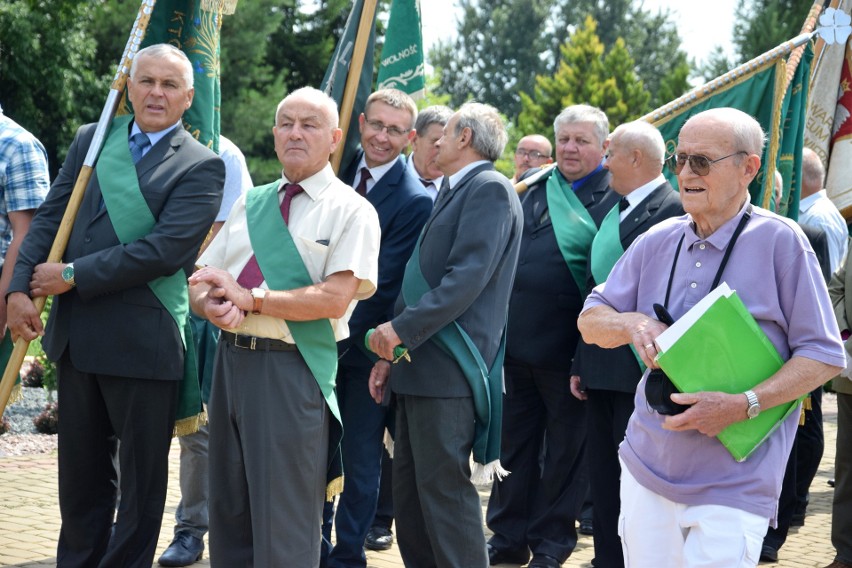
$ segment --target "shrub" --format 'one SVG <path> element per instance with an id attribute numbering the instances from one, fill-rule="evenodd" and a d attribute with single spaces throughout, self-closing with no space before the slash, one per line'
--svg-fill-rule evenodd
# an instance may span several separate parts
<path id="1" fill-rule="evenodd" d="M 9 419 L 4 414 L 0 420 L 0 435 L 2 435 L 10 431 L 11 431 L 11 425 Z"/>
<path id="2" fill-rule="evenodd" d="M 26 374 L 22 378 L 22 383 L 24 387 L 35 388 L 41 388 L 43 385 L 43 380 L 45 372 L 44 364 L 38 359 L 34 359 L 31 364 Z"/>
<path id="3" fill-rule="evenodd" d="M 41 413 L 33 419 L 33 423 L 37 431 L 44 434 L 56 434 L 58 431 L 58 402 L 49 402 Z"/>

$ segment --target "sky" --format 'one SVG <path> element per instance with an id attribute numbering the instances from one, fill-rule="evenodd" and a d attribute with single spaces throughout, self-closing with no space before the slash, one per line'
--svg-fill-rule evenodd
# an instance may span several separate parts
<path id="1" fill-rule="evenodd" d="M 689 56 L 699 63 L 705 60 L 717 44 L 722 46 L 731 55 L 731 36 L 737 0 L 714 0 L 710 2 L 702 2 L 678 0 L 644 0 L 644 7 L 654 13 L 659 9 L 669 9 L 672 14 L 672 19 L 677 25 L 683 48 Z M 456 26 L 455 16 L 459 13 L 454 0 L 421 0 L 421 13 L 424 48 L 426 55 L 431 46 L 439 40 L 452 38 L 455 34 Z"/>

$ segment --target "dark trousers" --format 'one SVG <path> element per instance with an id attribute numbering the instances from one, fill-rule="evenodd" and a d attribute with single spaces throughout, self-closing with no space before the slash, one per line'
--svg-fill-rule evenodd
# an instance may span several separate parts
<path id="1" fill-rule="evenodd" d="M 604 390 L 588 389 L 586 405 L 587 442 L 586 447 L 591 486 L 591 495 L 594 506 L 593 514 L 594 530 L 594 565 L 598 568 L 623 568 L 624 564 L 621 543 L 618 533 L 618 521 L 620 509 L 620 479 L 621 471 L 618 456 L 618 447 L 624 438 L 628 421 L 634 409 L 634 393 Z"/>
<path id="2" fill-rule="evenodd" d="M 586 432 L 584 403 L 570 394 L 568 373 L 508 363 L 504 366 L 506 386 L 504 401 L 501 446 L 501 463 L 512 474 L 500 481 L 495 481 L 487 508 L 487 524 L 494 534 L 488 544 L 501 551 L 530 549 L 533 553 L 546 554 L 564 562 L 575 548 L 577 541 L 576 520 L 588 489 L 588 471 L 583 459 Z"/>
<path id="3" fill-rule="evenodd" d="M 787 537 L 794 514 L 798 512 L 804 513 L 807 506 L 810 485 L 818 469 L 824 450 L 824 442 L 821 405 L 822 395 L 822 386 L 811 392 L 811 410 L 802 410 L 806 422 L 798 427 L 782 483 L 782 489 L 779 499 L 778 516 L 776 529 L 770 526 L 764 539 L 764 543 L 778 550 L 782 547 Z"/>
<path id="4" fill-rule="evenodd" d="M 393 510 L 392 479 L 392 459 L 385 449 L 382 456 L 381 474 L 378 501 L 375 515 L 372 524 L 373 527 L 381 527 L 390 530 L 392 526 L 394 517 Z"/>
<path id="5" fill-rule="evenodd" d="M 837 392 L 837 399 L 838 412 L 835 463 L 835 485 L 832 509 L 832 517 L 831 540 L 836 552 L 836 560 L 852 565 L 852 394 Z M 844 381 L 849 379 L 841 377 L 834 381 Z"/>
<path id="6" fill-rule="evenodd" d="M 59 415 L 59 502 L 62 521 L 57 552 L 57 566 L 64 568 L 79 567 L 151 567 L 163 516 L 168 478 L 168 455 L 175 418 L 179 381 L 137 379 L 84 373 L 74 368 L 66 351 L 58 363 L 59 395 L 62 405 Z M 122 497 L 113 528 L 116 501 L 117 473 L 112 458 L 116 448 L 116 439 L 120 440 L 121 488 Z"/>
<path id="7" fill-rule="evenodd" d="M 474 435 L 474 410 L 472 398 L 440 398 L 397 395 L 396 433 L 393 464 L 393 495 L 396 517 L 397 541 L 404 565 L 408 568 L 487 568 L 488 560 L 482 525 L 481 507 L 478 492 L 470 480 L 470 458 Z"/>
<path id="8" fill-rule="evenodd" d="M 370 395 L 368 384 L 372 363 L 365 357 L 357 352 L 345 355 L 341 360 L 337 380 L 337 391 L 344 431 L 342 447 L 345 478 L 344 489 L 338 500 L 334 523 L 336 531 L 336 542 L 328 555 L 327 564 L 330 568 L 366 567 L 366 557 L 364 551 L 364 541 L 375 515 L 379 491 L 384 433 L 388 419 L 388 407 L 377 404 Z M 333 507 L 326 503 L 323 515 L 323 535 L 330 535 Z"/>

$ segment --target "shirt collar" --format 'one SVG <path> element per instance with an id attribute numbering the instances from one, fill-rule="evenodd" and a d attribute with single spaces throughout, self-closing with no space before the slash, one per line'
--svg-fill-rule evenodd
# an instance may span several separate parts
<path id="1" fill-rule="evenodd" d="M 470 171 L 479 166 L 485 164 L 492 163 L 487 160 L 479 160 L 470 163 L 457 172 L 449 176 L 448 180 L 448 184 L 450 188 L 455 187 Z"/>
<path id="2" fill-rule="evenodd" d="M 440 187 L 444 176 L 439 176 L 435 178 L 431 179 L 421 176 L 417 169 L 411 154 L 407 157 L 407 161 L 406 165 L 408 174 L 419 181 L 426 181 L 430 183 L 434 186 L 436 192 Z"/>
<path id="3" fill-rule="evenodd" d="M 737 214 L 726 222 L 711 235 L 704 240 L 696 233 L 695 223 L 692 219 L 691 215 L 688 215 L 688 227 L 684 241 L 687 248 L 700 241 L 706 242 L 718 250 L 724 250 L 733 235 L 734 232 L 750 203 L 747 198 Z"/>
<path id="4" fill-rule="evenodd" d="M 366 165 L 365 157 L 363 155 L 359 162 L 356 176 L 359 181 L 362 168 L 367 168 L 370 173 L 373 184 L 377 183 L 395 164 L 398 158 L 394 159 L 387 163 L 371 168 Z"/>
<path id="5" fill-rule="evenodd" d="M 818 201 L 824 197 L 827 197 L 827 193 L 825 189 L 823 189 L 807 197 L 800 200 L 799 205 L 799 209 L 800 213 L 804 213 L 814 205 Z"/>
<path id="6" fill-rule="evenodd" d="M 658 187 L 667 181 L 661 173 L 657 178 L 637 188 L 627 195 L 625 197 L 629 203 L 630 207 L 634 207 L 640 203 L 654 191 Z"/>
<path id="7" fill-rule="evenodd" d="M 177 121 L 174 125 L 163 130 L 155 132 L 147 132 L 145 133 L 149 140 L 152 147 L 175 128 L 182 125 L 182 119 Z M 130 136 L 131 137 L 137 133 L 143 132 L 134 120 L 131 127 Z"/>
<path id="8" fill-rule="evenodd" d="M 593 176 L 598 173 L 603 169 L 603 162 L 601 162 L 594 170 L 585 176 L 576 180 L 572 182 L 568 182 L 572 188 L 572 190 L 576 192 L 579 189 Z M 567 180 L 560 170 L 556 168 L 557 173 Z"/>
<path id="9" fill-rule="evenodd" d="M 330 164 L 328 162 L 324 168 L 298 183 L 302 187 L 304 191 L 312 200 L 316 201 L 325 189 L 331 185 L 331 183 L 337 179 Z M 282 169 L 282 179 L 278 189 L 279 193 L 283 190 L 284 185 L 292 183 L 286 176 Z"/>

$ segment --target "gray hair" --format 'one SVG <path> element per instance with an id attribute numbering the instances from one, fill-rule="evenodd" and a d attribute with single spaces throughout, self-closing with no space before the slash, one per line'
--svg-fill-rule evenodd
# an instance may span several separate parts
<path id="1" fill-rule="evenodd" d="M 472 102 L 467 102 L 457 111 L 458 120 L 455 126 L 455 135 L 457 136 L 466 128 L 470 128 L 472 135 L 471 146 L 482 158 L 493 162 L 500 158 L 507 143 L 508 139 L 505 122 L 496 109 L 488 104 Z"/>
<path id="2" fill-rule="evenodd" d="M 809 187 L 821 189 L 825 180 L 825 168 L 819 156 L 810 148 L 804 147 L 802 153 L 802 182 Z"/>
<path id="3" fill-rule="evenodd" d="M 185 53 L 179 49 L 169 44 L 160 43 L 146 47 L 138 51 L 131 62 L 130 75 L 130 80 L 135 80 L 137 65 L 137 61 L 145 57 L 149 57 L 158 59 L 170 57 L 178 59 L 183 67 L 183 77 L 188 89 L 194 88 L 194 74 L 192 65 Z"/>
<path id="4" fill-rule="evenodd" d="M 288 100 L 297 99 L 305 99 L 322 107 L 329 126 L 333 129 L 339 127 L 339 115 L 336 101 L 323 91 L 312 87 L 302 87 L 290 93 L 281 100 L 277 106 L 274 119 L 274 122 L 277 126 L 277 119 L 282 108 Z"/>
<path id="5" fill-rule="evenodd" d="M 424 134 L 427 129 L 433 124 L 440 124 L 443 128 L 449 120 L 453 113 L 452 109 L 443 105 L 434 105 L 422 109 L 417 116 L 415 124 L 415 129 L 419 135 Z"/>
<path id="6" fill-rule="evenodd" d="M 647 159 L 662 167 L 665 157 L 665 143 L 659 130 L 648 122 L 642 120 L 638 120 L 620 125 L 612 132 L 610 139 L 617 142 L 628 150 L 639 149 Z"/>
<path id="7" fill-rule="evenodd" d="M 376 90 L 368 98 L 365 104 L 364 112 L 365 116 L 373 102 L 381 102 L 393 108 L 401 110 L 408 111 L 411 117 L 409 128 L 413 128 L 418 114 L 416 103 L 408 94 L 400 90 L 391 88 Z"/>
<path id="8" fill-rule="evenodd" d="M 684 127 L 692 121 L 700 118 L 708 118 L 725 124 L 731 130 L 732 150 L 737 151 L 744 151 L 750 154 L 761 156 L 766 142 L 766 136 L 759 122 L 748 114 L 737 109 L 729 107 L 723 107 L 706 110 L 691 117 L 684 123 Z M 742 160 L 742 155 L 737 158 Z"/>
<path id="9" fill-rule="evenodd" d="M 602 148 L 609 133 L 609 121 L 607 115 L 599 108 L 584 104 L 567 106 L 554 120 L 553 126 L 555 135 L 562 125 L 578 123 L 591 123 L 594 127 L 594 131 L 599 143 Z"/>

